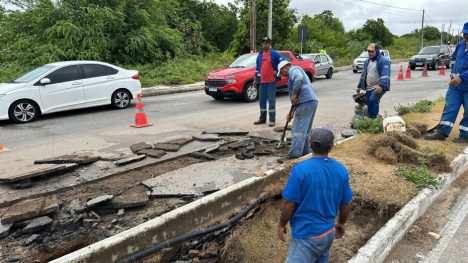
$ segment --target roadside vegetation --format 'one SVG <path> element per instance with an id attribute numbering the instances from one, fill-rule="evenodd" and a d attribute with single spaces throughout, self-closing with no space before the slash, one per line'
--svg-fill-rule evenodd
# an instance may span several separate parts
<path id="1" fill-rule="evenodd" d="M 2 38 L 0 45 L 0 82 L 11 80 L 36 67 L 51 62 L 67 60 L 98 60 L 120 65 L 127 68 L 140 70 L 143 86 L 150 86 L 160 84 L 179 84 L 192 83 L 203 79 L 209 71 L 224 66 L 240 54 L 249 52 L 249 0 L 237 0 L 238 5 L 229 4 L 225 6 L 208 1 L 190 0 L 137 0 L 127 1 L 69 0 L 56 1 L 50 0 L 2 0 L 0 7 L 0 34 Z M 273 37 L 275 49 L 287 49 L 300 53 L 297 25 L 304 25 L 308 27 L 308 37 L 303 46 L 303 53 L 312 53 L 324 48 L 333 59 L 336 66 L 349 65 L 359 53 L 365 49 L 370 41 L 378 41 L 384 49 L 389 49 L 392 59 L 407 58 L 418 51 L 420 30 L 416 29 L 401 37 L 393 35 L 387 28 L 383 19 L 368 19 L 361 28 L 346 32 L 342 22 L 329 9 L 313 16 L 299 16 L 297 10 L 289 8 L 290 0 L 275 0 Z M 268 0 L 257 0 L 257 40 L 264 36 L 267 29 Z M 440 33 L 436 27 L 428 26 L 424 29 L 425 45 L 437 44 L 440 38 Z M 444 39 L 454 39 L 447 34 Z"/>
<path id="2" fill-rule="evenodd" d="M 383 119 L 380 115 L 376 118 L 370 118 L 366 116 L 360 119 L 356 120 L 355 125 L 357 130 L 361 132 L 368 133 L 374 133 L 374 134 L 383 132 Z"/>
<path id="3" fill-rule="evenodd" d="M 414 104 L 402 105 L 400 104 L 394 107 L 398 115 L 401 116 L 405 115 L 412 112 L 420 112 L 418 113 L 430 112 L 434 105 L 434 102 L 427 100 L 421 100 Z"/>
<path id="4" fill-rule="evenodd" d="M 427 161 L 423 158 L 419 158 L 419 165 L 417 166 L 402 165 L 395 169 L 395 175 L 400 176 L 415 184 L 419 189 L 429 187 L 436 187 L 439 185 L 439 181 L 437 180 L 436 175 L 427 167 Z"/>

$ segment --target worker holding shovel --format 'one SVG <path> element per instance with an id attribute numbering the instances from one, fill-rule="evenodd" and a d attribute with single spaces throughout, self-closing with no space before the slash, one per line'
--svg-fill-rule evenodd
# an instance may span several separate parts
<path id="1" fill-rule="evenodd" d="M 287 121 L 285 129 L 290 120 L 294 118 L 291 131 L 292 132 L 291 149 L 285 157 L 278 159 L 279 164 L 287 160 L 298 158 L 307 154 L 310 152 L 310 142 L 311 129 L 318 103 L 318 100 L 316 95 L 312 88 L 311 82 L 310 80 L 302 68 L 293 65 L 286 61 L 281 61 L 278 66 L 278 75 L 280 74 L 288 77 L 288 88 L 291 104 L 291 110 L 287 116 Z"/>

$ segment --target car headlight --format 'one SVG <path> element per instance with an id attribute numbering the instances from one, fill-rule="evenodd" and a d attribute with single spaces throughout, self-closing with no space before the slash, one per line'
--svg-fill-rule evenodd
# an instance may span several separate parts
<path id="1" fill-rule="evenodd" d="M 234 79 L 229 79 L 225 81 L 229 84 L 232 84 L 238 82 Z"/>
<path id="2" fill-rule="evenodd" d="M 0 98 L 1 98 L 7 95 L 8 94 L 0 94 Z"/>

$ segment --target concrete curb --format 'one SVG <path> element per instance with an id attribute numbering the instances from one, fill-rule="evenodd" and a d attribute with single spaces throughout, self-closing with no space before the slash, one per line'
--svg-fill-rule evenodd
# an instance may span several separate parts
<path id="1" fill-rule="evenodd" d="M 430 189 L 426 188 L 420 191 L 418 195 L 409 202 L 391 219 L 367 242 L 365 246 L 361 247 L 358 252 L 348 263 L 368 263 L 383 262 L 390 252 L 401 239 L 413 224 L 427 209 L 434 201 L 442 193 L 462 174 L 468 170 L 468 155 L 465 148 L 465 153 L 461 154 L 452 161 L 453 172 L 448 174 L 442 174 L 438 177 L 441 179 L 441 186 L 437 189 Z"/>

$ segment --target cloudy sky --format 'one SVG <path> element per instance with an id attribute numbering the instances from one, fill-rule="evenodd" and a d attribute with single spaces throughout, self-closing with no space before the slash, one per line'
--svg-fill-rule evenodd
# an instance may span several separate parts
<path id="1" fill-rule="evenodd" d="M 361 27 L 367 19 L 371 19 L 382 18 L 391 32 L 397 35 L 408 33 L 417 28 L 421 28 L 422 11 L 417 11 L 386 7 L 368 3 L 364 1 L 354 0 L 325 0 L 321 1 L 313 0 L 291 0 L 290 6 L 298 11 L 299 15 L 312 15 L 320 13 L 324 10 L 331 10 L 344 24 L 346 31 Z M 468 0 L 368 0 L 376 3 L 404 8 L 420 10 L 424 9 L 426 14 L 425 25 L 435 26 L 441 30 L 444 23 L 447 32 L 452 19 L 452 28 L 455 35 L 462 28 L 464 23 L 468 21 Z M 212 0 L 220 4 L 225 4 L 229 2 L 234 3 L 234 0 Z"/>

